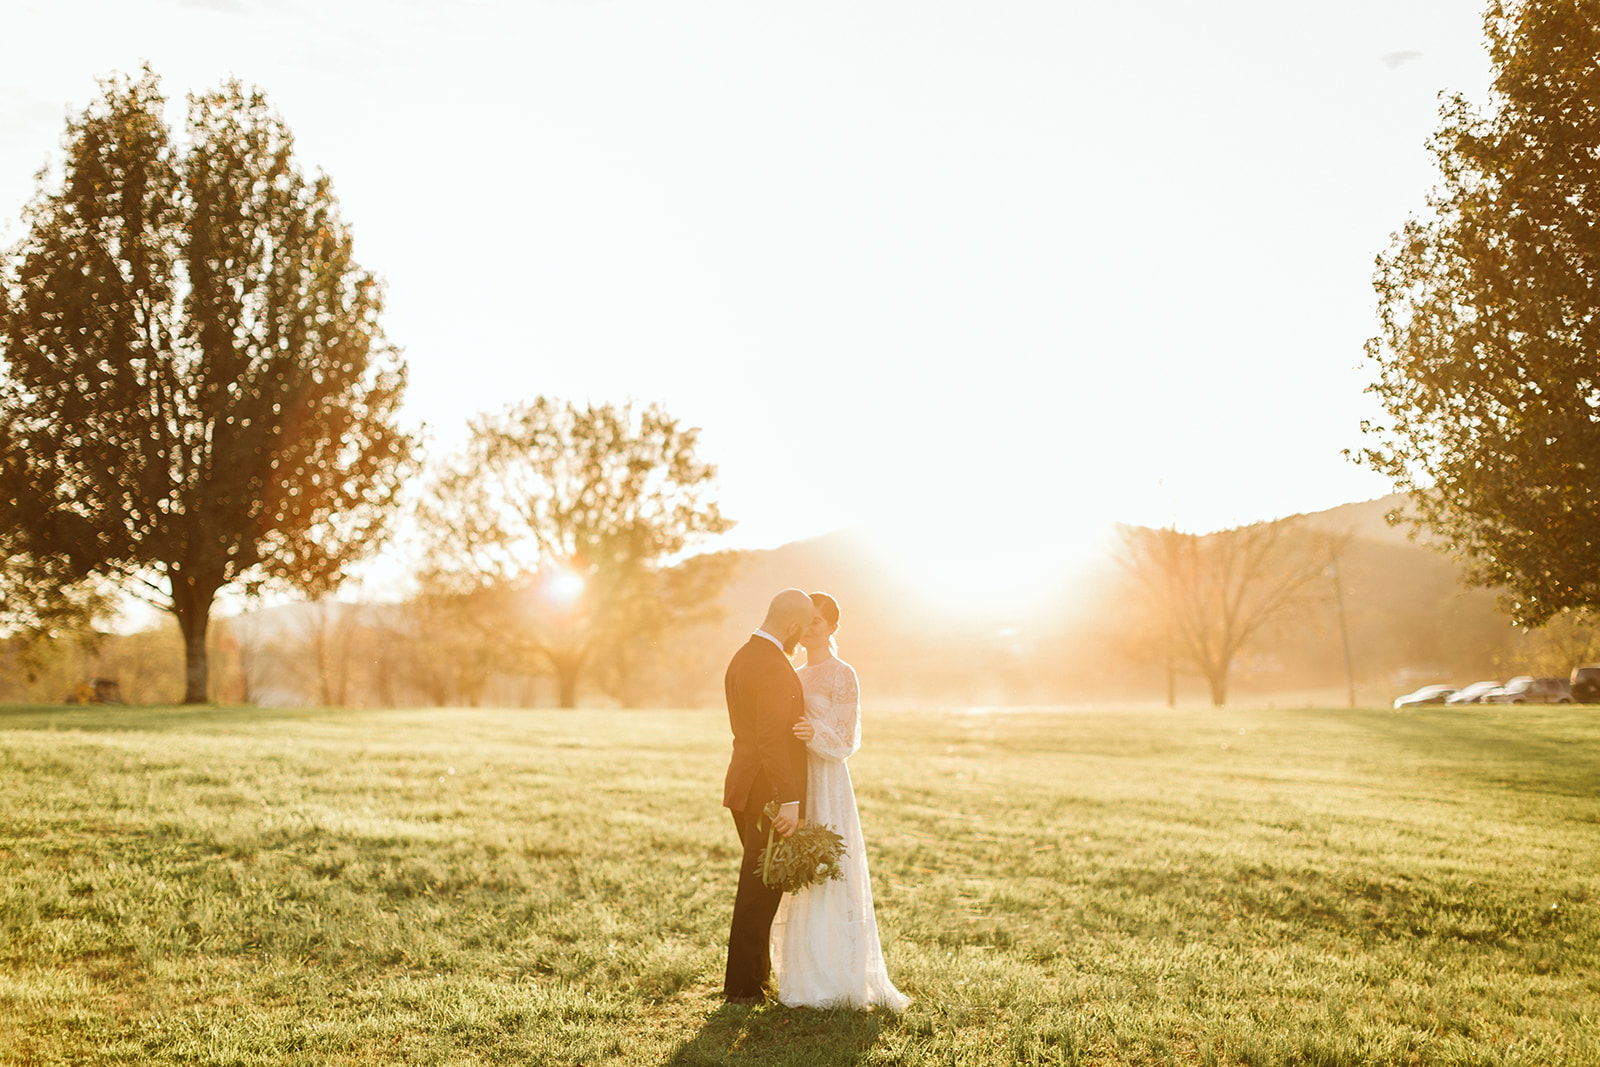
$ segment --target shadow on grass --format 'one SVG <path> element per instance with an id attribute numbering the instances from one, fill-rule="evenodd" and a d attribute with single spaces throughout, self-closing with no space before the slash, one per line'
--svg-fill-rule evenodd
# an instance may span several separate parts
<path id="1" fill-rule="evenodd" d="M 665 1062 L 671 1067 L 724 1067 L 728 1065 L 844 1066 L 861 1062 L 873 1048 L 885 1023 L 881 1011 L 790 1009 L 774 1003 L 754 1007 L 723 1005 L 707 1015 L 699 1032 L 676 1047 Z"/>
<path id="2" fill-rule="evenodd" d="M 1519 707 L 1481 704 L 1468 710 L 1434 710 L 1399 714 L 1371 713 L 1368 721 L 1391 741 L 1414 752 L 1418 768 L 1426 768 L 1431 776 L 1453 778 L 1462 783 L 1478 782 L 1519 793 L 1589 799 L 1600 793 L 1600 751 L 1593 743 L 1600 709 L 1568 706 Z"/>

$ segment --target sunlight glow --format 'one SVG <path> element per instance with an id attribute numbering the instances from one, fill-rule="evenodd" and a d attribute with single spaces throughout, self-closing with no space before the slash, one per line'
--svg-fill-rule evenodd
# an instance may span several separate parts
<path id="1" fill-rule="evenodd" d="M 1064 579 L 1102 561 L 1110 541 L 1110 531 L 1092 528 L 1048 537 L 1026 536 L 1027 530 L 990 530 L 946 531 L 936 534 L 906 530 L 876 538 L 883 558 L 894 561 L 896 571 L 948 614 L 992 613 L 1009 614 L 1056 594 Z"/>
<path id="2" fill-rule="evenodd" d="M 553 567 L 544 571 L 538 587 L 538 596 L 548 607 L 560 611 L 570 611 L 582 596 L 586 588 L 586 582 L 583 576 L 566 567 Z"/>

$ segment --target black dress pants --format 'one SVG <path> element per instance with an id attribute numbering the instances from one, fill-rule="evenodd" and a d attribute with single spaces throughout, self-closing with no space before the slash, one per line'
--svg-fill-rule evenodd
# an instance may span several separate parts
<path id="1" fill-rule="evenodd" d="M 767 832 L 756 828 L 762 812 L 758 809 L 754 811 L 731 811 L 742 845 L 743 853 L 730 933 L 724 992 L 724 997 L 743 999 L 763 996 L 763 986 L 770 977 L 770 926 L 783 896 L 781 890 L 767 887 L 761 879 L 760 856 L 767 843 Z"/>

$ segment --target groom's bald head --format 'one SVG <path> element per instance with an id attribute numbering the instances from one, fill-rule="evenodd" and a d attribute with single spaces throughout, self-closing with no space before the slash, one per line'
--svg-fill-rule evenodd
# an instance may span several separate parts
<path id="1" fill-rule="evenodd" d="M 801 635 L 811 623 L 815 609 L 809 595 L 801 590 L 792 588 L 783 590 L 772 599 L 761 629 L 779 640 L 787 651 L 792 652 Z"/>

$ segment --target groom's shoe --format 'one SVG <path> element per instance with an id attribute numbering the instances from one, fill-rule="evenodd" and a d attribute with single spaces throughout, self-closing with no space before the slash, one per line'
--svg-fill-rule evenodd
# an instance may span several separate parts
<path id="1" fill-rule="evenodd" d="M 724 997 L 726 1003 L 737 1005 L 757 1005 L 770 1001 L 777 1001 L 777 989 L 769 978 L 761 984 L 753 994 L 732 995 L 725 992 Z"/>

